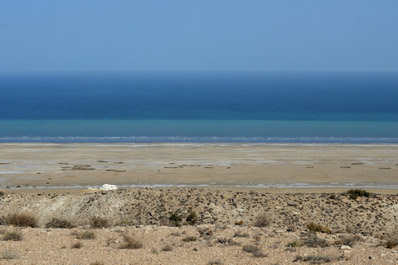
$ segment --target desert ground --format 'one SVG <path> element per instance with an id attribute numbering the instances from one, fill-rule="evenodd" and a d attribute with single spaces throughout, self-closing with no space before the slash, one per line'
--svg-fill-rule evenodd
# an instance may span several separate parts
<path id="1" fill-rule="evenodd" d="M 0 188 L 46 188 L 99 186 L 106 183 L 111 184 L 142 187 L 149 185 L 161 186 L 176 185 L 239 188 L 344 188 L 352 186 L 362 186 L 386 189 L 398 189 L 398 146 L 394 145 L 297 144 L 128 144 L 44 144 L 31 143 L 27 144 L 0 144 Z"/>

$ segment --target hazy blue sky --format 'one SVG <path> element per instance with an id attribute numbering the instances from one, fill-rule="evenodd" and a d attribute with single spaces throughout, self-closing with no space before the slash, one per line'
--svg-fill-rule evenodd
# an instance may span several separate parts
<path id="1" fill-rule="evenodd" d="M 282 70 L 398 70 L 398 0 L 374 0 L 278 0 L 272 1 L 260 0 L 104 0 L 0 0 L 0 71 L 142 71 L 259 71 Z"/>

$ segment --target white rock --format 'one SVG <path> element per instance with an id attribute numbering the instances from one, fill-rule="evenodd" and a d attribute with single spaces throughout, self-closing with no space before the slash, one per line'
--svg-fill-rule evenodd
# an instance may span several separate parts
<path id="1" fill-rule="evenodd" d="M 347 245 L 342 245 L 340 248 L 340 249 L 345 250 L 351 250 L 351 247 Z"/>
<path id="2" fill-rule="evenodd" d="M 116 190 L 118 189 L 116 185 L 106 184 L 105 184 L 99 189 L 106 191 L 112 190 Z"/>

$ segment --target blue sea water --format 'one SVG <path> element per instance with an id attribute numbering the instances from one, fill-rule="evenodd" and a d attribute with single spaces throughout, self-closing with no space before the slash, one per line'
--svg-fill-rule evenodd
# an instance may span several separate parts
<path id="1" fill-rule="evenodd" d="M 398 72 L 334 72 L 270 73 L 38 73 L 0 74 L 0 142 L 226 142 L 319 143 L 398 143 Z"/>

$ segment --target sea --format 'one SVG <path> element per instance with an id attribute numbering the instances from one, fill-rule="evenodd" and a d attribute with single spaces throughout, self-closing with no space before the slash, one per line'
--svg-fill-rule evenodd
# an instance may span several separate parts
<path id="1" fill-rule="evenodd" d="M 66 143 L 160 143 L 164 142 L 187 143 L 303 143 L 398 144 L 398 72 L 94 72 L 44 72 L 38 73 L 0 73 L 0 143 L 27 142 Z"/>

